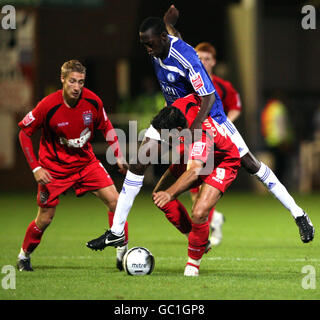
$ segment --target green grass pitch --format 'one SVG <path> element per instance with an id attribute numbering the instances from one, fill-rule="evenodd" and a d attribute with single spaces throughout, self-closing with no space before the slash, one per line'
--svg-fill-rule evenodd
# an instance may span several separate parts
<path id="1" fill-rule="evenodd" d="M 303 300 L 320 299 L 320 251 L 318 234 L 320 222 L 320 194 L 297 195 L 296 200 L 309 214 L 316 229 L 315 240 L 310 244 L 302 244 L 298 234 L 298 229 L 289 213 L 270 195 L 258 195 L 254 193 L 237 193 L 230 190 L 221 200 L 218 207 L 226 216 L 223 242 L 203 257 L 199 278 L 188 278 L 183 276 L 187 253 L 187 239 L 168 223 L 160 211 L 152 205 L 150 193 L 144 189 L 138 196 L 129 217 L 130 237 L 129 247 L 143 246 L 152 251 L 156 262 L 154 271 L 150 276 L 134 277 L 118 271 L 115 266 L 115 248 L 107 248 L 101 252 L 91 252 L 85 245 L 86 241 L 102 234 L 107 226 L 106 210 L 101 201 L 90 195 L 77 199 L 72 193 L 62 197 L 53 222 L 44 234 L 42 242 L 32 256 L 33 272 L 16 272 L 16 288 L 4 290 L 3 285 L 4 272 L 0 273 L 0 300 L 52 299 L 57 300 L 77 299 L 94 300 L 233 300 L 237 299 L 282 300 L 296 299 Z M 15 265 L 27 225 L 35 216 L 37 210 L 34 193 L 9 193 L 0 195 L 0 268 L 6 265 Z M 316 272 L 315 279 L 316 289 L 304 289 L 302 285 L 303 280 L 308 274 L 302 272 L 302 268 L 310 264 Z M 180 198 L 189 209 L 192 204 L 187 194 Z"/>

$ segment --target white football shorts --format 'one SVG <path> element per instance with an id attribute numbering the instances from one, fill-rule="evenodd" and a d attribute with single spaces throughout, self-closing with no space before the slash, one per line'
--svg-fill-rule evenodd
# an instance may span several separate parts
<path id="1" fill-rule="evenodd" d="M 225 129 L 227 133 L 230 137 L 232 141 L 237 147 L 241 158 L 250 151 L 246 144 L 240 133 L 239 133 L 237 129 L 232 122 L 228 119 L 223 123 L 220 125 Z"/>

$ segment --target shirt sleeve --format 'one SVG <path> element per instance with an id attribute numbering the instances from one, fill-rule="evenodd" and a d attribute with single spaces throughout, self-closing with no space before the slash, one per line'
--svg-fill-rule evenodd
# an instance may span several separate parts
<path id="1" fill-rule="evenodd" d="M 186 68 L 188 75 L 187 74 L 188 79 L 196 93 L 200 96 L 203 96 L 211 94 L 215 92 L 215 88 L 210 77 L 206 71 L 197 54 L 195 50 L 190 46 L 185 51 L 184 56 L 180 55 L 179 58 L 182 65 Z"/>
<path id="2" fill-rule="evenodd" d="M 26 114 L 24 118 L 20 121 L 18 125 L 29 137 L 38 129 L 43 125 L 45 117 L 45 104 L 42 99 L 33 110 Z"/>
<path id="3" fill-rule="evenodd" d="M 201 138 L 190 145 L 189 149 L 189 153 L 188 160 L 198 160 L 204 162 L 202 163 L 207 163 L 210 153 L 214 152 L 214 137 L 209 134 L 205 129 L 203 124 L 203 129 Z"/>
<path id="4" fill-rule="evenodd" d="M 199 141 L 196 141 L 190 146 L 189 151 L 189 155 L 188 160 L 198 160 L 204 162 L 202 163 L 206 163 L 208 156 L 208 147 L 206 142 Z"/>
<path id="5" fill-rule="evenodd" d="M 40 165 L 35 155 L 31 138 L 27 135 L 26 135 L 24 131 L 20 131 L 19 135 L 19 139 L 21 147 L 25 155 L 27 161 L 32 171 L 33 170 L 40 166 Z"/>
<path id="6" fill-rule="evenodd" d="M 112 124 L 106 113 L 104 108 L 101 103 L 100 105 L 99 103 L 98 118 L 97 129 L 102 131 L 103 134 L 107 142 L 114 152 L 115 157 L 117 158 L 122 156 L 122 154 L 118 140 L 118 137 L 115 130 L 114 129 Z"/>

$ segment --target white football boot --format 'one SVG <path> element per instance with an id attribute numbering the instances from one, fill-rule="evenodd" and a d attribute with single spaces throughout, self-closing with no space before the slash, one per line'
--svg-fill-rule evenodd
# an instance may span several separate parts
<path id="1" fill-rule="evenodd" d="M 128 244 L 125 245 L 120 247 L 116 247 L 116 266 L 121 272 L 123 269 L 123 263 L 122 265 L 123 258 L 125 254 L 128 250 Z"/>
<path id="2" fill-rule="evenodd" d="M 220 244 L 222 240 L 223 236 L 222 231 L 222 227 L 225 221 L 225 218 L 223 214 L 215 210 L 210 225 L 211 232 L 210 241 L 212 245 L 212 246 L 216 246 Z"/>
<path id="3" fill-rule="evenodd" d="M 195 266 L 187 264 L 184 271 L 184 276 L 195 277 L 199 276 L 199 268 L 198 268 Z"/>

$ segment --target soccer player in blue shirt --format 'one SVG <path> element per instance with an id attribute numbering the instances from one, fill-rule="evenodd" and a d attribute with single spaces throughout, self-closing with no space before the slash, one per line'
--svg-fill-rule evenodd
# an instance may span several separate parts
<path id="1" fill-rule="evenodd" d="M 237 145 L 241 159 L 241 164 L 249 174 L 255 175 L 267 188 L 282 204 L 291 214 L 298 226 L 301 240 L 305 243 L 312 241 L 314 236 L 315 231 L 311 221 L 306 213 L 296 204 L 294 200 L 288 192 L 284 185 L 280 182 L 271 169 L 262 162 L 259 161 L 249 150 L 246 144 L 239 133 L 236 128 L 228 118 L 222 125 L 233 141 Z M 172 4 L 164 16 L 164 21 L 169 34 L 181 38 L 180 32 L 174 27 L 179 16 L 179 11 Z"/>
<path id="2" fill-rule="evenodd" d="M 241 136 L 231 121 L 227 119 L 220 99 L 209 76 L 193 48 L 181 39 L 168 34 L 165 24 L 161 18 L 150 17 L 143 21 L 139 30 L 140 41 L 145 47 L 152 60 L 155 73 L 168 106 L 176 100 L 196 92 L 201 98 L 200 110 L 190 129 L 201 129 L 202 122 L 209 115 L 226 129 L 233 141 L 237 145 L 241 158 L 241 164 L 251 174 L 255 174 L 260 181 L 264 183 L 275 196 L 291 213 L 295 212 L 296 216 L 295 220 L 299 228 L 300 235 L 303 242 L 308 242 L 312 240 L 314 235 L 314 228 L 309 218 L 289 194 L 286 189 L 275 176 L 271 169 L 254 157 L 249 150 Z M 118 201 L 112 227 L 104 234 L 98 238 L 88 242 L 87 246 L 94 250 L 101 250 L 108 246 L 117 246 L 122 244 L 124 239 L 124 225 L 135 198 L 142 187 L 145 171 L 153 160 L 151 155 L 157 155 L 158 143 L 161 139 L 159 132 L 150 126 L 146 133 L 145 138 L 139 149 L 138 158 L 140 153 L 150 156 L 150 162 L 130 164 Z"/>

